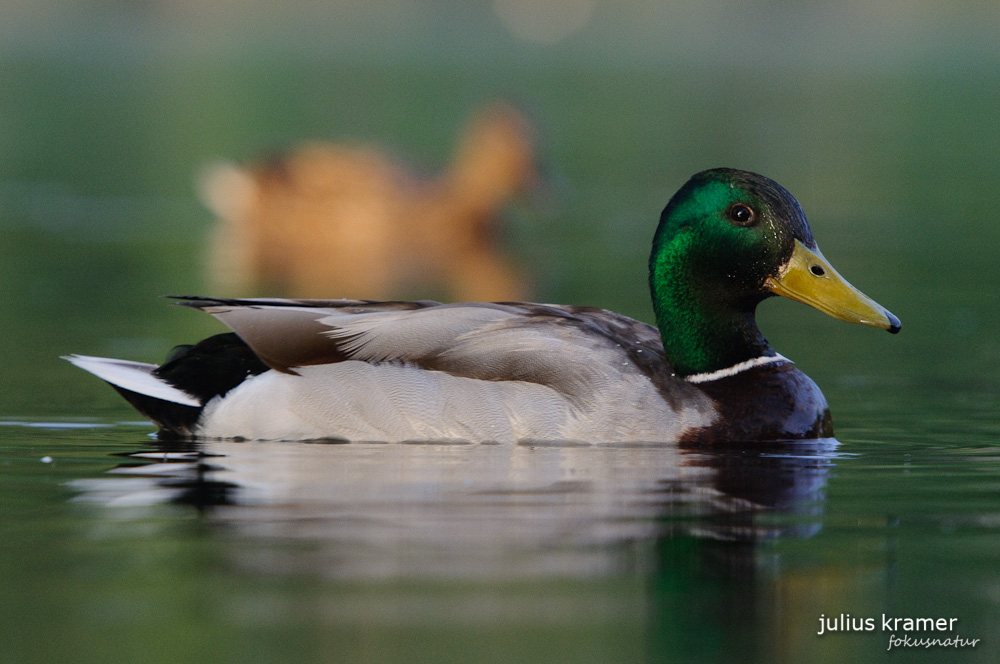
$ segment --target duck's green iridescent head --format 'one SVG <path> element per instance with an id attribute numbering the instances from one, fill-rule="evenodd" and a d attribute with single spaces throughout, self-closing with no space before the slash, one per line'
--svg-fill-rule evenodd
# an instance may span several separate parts
<path id="1" fill-rule="evenodd" d="M 711 372 L 763 355 L 775 354 L 757 328 L 754 316 L 755 307 L 764 299 L 776 293 L 810 305 L 840 319 L 898 331 L 899 319 L 846 282 L 820 254 L 802 209 L 793 196 L 774 181 L 753 173 L 730 169 L 714 169 L 694 175 L 673 197 L 661 215 L 650 259 L 650 283 L 655 311 L 669 361 L 679 375 Z"/>

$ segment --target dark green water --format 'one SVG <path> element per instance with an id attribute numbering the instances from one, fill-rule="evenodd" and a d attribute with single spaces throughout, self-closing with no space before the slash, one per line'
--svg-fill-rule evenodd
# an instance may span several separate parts
<path id="1" fill-rule="evenodd" d="M 639 32 L 629 57 L 605 59 L 582 45 L 552 53 L 487 39 L 493 28 L 467 15 L 471 37 L 433 32 L 384 52 L 349 39 L 335 47 L 298 50 L 263 38 L 252 47 L 184 48 L 161 36 L 151 42 L 78 37 L 65 25 L 50 38 L 11 37 L 0 51 L 0 630 L 3 662 L 471 662 L 694 662 L 997 661 L 1000 612 L 1000 350 L 997 247 L 1000 68 L 996 54 L 961 50 L 962 36 L 864 66 L 776 55 L 641 58 L 652 29 Z M 757 170 L 780 181 L 802 201 L 822 250 L 843 275 L 902 318 L 900 336 L 847 325 L 791 302 L 765 302 L 759 319 L 772 344 L 819 383 L 832 407 L 838 443 L 773 449 L 691 450 L 660 448 L 215 444 L 199 449 L 163 449 L 112 390 L 57 358 L 73 352 L 156 361 L 172 346 L 218 330 L 210 319 L 166 304 L 159 295 L 203 291 L 202 255 L 210 218 L 193 197 L 193 173 L 215 157 L 247 158 L 302 138 L 347 136 L 379 141 L 429 168 L 445 164 L 458 127 L 479 100 L 508 94 L 531 107 L 542 131 L 551 183 L 543 200 L 513 208 L 510 247 L 534 273 L 537 300 L 605 306 L 649 321 L 644 262 L 659 209 L 692 172 L 721 165 Z M 906 636 L 980 639 L 975 647 L 889 648 L 881 617 L 957 619 L 954 631 Z M 874 629 L 818 635 L 821 617 L 873 618 Z"/>
<path id="2" fill-rule="evenodd" d="M 974 648 L 907 649 L 906 661 L 993 661 L 997 612 L 997 450 L 983 424 L 989 403 L 965 410 L 969 424 L 941 434 L 908 435 L 905 423 L 845 431 L 844 443 L 770 449 L 681 452 L 667 447 L 522 447 L 358 444 L 339 445 L 214 443 L 196 452 L 156 447 L 138 424 L 85 425 L 6 422 L 3 427 L 3 618 L 6 661 L 287 661 L 291 652 L 297 661 L 882 661 L 892 632 L 882 631 L 882 618 L 958 618 L 951 636 L 982 639 Z M 820 617 L 841 615 L 873 618 L 873 631 L 817 635 Z"/>

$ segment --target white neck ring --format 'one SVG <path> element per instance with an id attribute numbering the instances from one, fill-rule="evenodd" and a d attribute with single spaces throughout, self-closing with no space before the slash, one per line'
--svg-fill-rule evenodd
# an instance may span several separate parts
<path id="1" fill-rule="evenodd" d="M 772 356 L 762 356 L 741 362 L 726 368 L 710 372 L 695 374 L 685 377 L 686 382 L 698 384 L 733 376 L 753 368 L 780 362 L 791 362 L 786 358 L 778 353 Z"/>

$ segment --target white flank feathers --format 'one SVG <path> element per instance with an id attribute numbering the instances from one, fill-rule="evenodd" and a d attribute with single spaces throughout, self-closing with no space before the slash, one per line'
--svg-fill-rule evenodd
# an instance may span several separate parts
<path id="1" fill-rule="evenodd" d="M 270 371 L 246 380 L 223 397 L 208 401 L 199 424 L 198 435 L 209 438 L 241 437 L 252 440 L 303 440 L 330 437 L 364 441 L 451 440 L 510 443 L 528 440 L 570 440 L 600 442 L 672 441 L 689 427 L 707 426 L 714 417 L 714 411 L 703 401 L 674 410 L 667 406 L 646 378 L 636 372 L 622 374 L 612 381 L 600 381 L 592 397 L 582 408 L 564 394 L 548 386 L 518 380 L 496 381 L 471 378 L 399 364 L 371 364 L 361 361 L 347 361 L 331 364 L 296 367 L 297 375 Z"/>
<path id="2" fill-rule="evenodd" d="M 157 365 L 116 359 L 77 355 L 71 355 L 63 357 L 76 366 L 89 372 L 105 381 L 124 389 L 151 397 L 183 405 L 201 407 L 202 403 L 196 398 L 156 377 L 151 372 L 157 368 Z"/>

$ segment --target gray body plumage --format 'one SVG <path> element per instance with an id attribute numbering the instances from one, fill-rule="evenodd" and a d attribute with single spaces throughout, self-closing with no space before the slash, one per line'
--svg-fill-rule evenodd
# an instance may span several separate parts
<path id="1" fill-rule="evenodd" d="M 601 309 L 532 304 L 440 304 L 432 302 L 380 303 L 344 300 L 218 300 L 189 298 L 181 303 L 209 312 L 228 326 L 271 368 L 205 403 L 195 433 L 202 437 L 266 440 L 334 439 L 395 441 L 418 440 L 464 440 L 476 442 L 519 442 L 535 440 L 626 441 L 675 441 L 687 428 L 708 426 L 715 416 L 713 402 L 692 385 L 672 377 L 656 328 Z"/>

